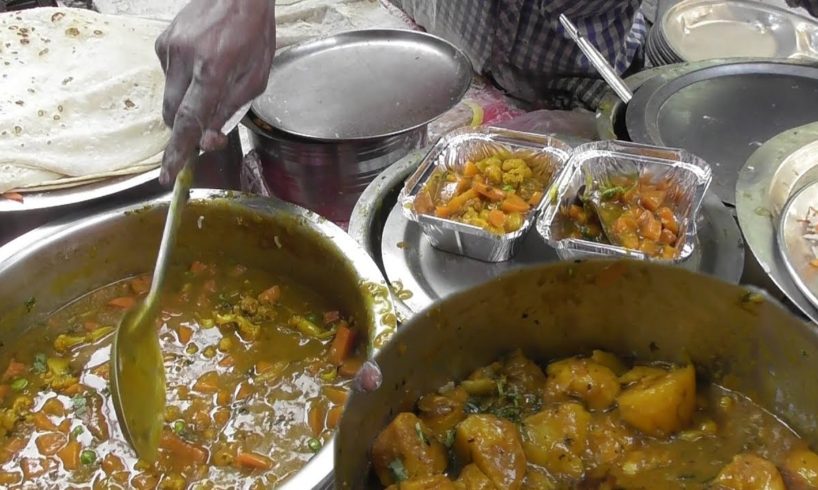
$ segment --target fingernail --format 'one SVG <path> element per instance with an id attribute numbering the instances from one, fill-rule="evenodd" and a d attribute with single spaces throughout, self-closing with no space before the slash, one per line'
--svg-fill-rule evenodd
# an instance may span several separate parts
<path id="1" fill-rule="evenodd" d="M 371 360 L 367 360 L 362 366 L 356 375 L 353 384 L 353 388 L 362 392 L 369 392 L 377 390 L 381 386 L 383 379 L 381 371 L 377 364 Z"/>
<path id="2" fill-rule="evenodd" d="M 164 167 L 160 172 L 159 179 L 158 179 L 160 184 L 167 186 L 170 180 L 169 175 Z"/>

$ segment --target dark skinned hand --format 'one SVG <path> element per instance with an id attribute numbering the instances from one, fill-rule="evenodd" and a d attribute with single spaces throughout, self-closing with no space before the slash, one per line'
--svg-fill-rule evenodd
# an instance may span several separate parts
<path id="1" fill-rule="evenodd" d="M 262 93 L 266 87 L 275 50 L 275 0 L 191 0 L 156 41 L 156 51 L 166 76 L 163 111 L 164 122 L 172 129 L 172 136 L 164 154 L 160 182 L 166 185 L 172 182 L 186 162 L 197 155 L 200 147 L 203 151 L 219 150 L 225 146 L 227 138 L 221 131 L 226 122 L 244 105 Z"/>

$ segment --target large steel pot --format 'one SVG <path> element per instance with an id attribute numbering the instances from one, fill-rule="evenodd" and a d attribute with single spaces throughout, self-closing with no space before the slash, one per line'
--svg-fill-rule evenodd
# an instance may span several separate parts
<path id="1" fill-rule="evenodd" d="M 386 285 L 377 267 L 362 249 L 338 227 L 308 211 L 275 200 L 208 190 L 195 190 L 185 211 L 173 262 L 186 265 L 193 258 L 218 260 L 225 257 L 239 258 L 246 267 L 263 268 L 298 280 L 320 293 L 331 297 L 362 325 L 369 325 L 370 350 L 379 344 L 394 330 L 395 322 Z M 19 238 L 0 249 L 0 347 L 9 344 L 22 329 L 35 328 L 45 315 L 83 294 L 126 277 L 151 270 L 156 256 L 168 202 L 167 196 L 137 204 L 111 209 L 89 216 L 44 226 Z M 329 443 L 297 474 L 285 482 L 281 488 L 299 490 L 321 487 L 331 483 L 333 444 Z"/>
<path id="2" fill-rule="evenodd" d="M 658 360 L 695 363 L 698 374 L 718 381 L 749 396 L 789 424 L 814 446 L 818 443 L 818 392 L 815 388 L 815 374 L 818 370 L 818 332 L 813 326 L 800 322 L 776 303 L 755 292 L 677 268 L 639 262 L 590 261 L 585 263 L 563 263 L 515 271 L 474 289 L 447 298 L 404 323 L 387 346 L 375 355 L 384 375 L 382 387 L 377 392 L 351 395 L 336 443 L 336 488 L 365 488 L 369 449 L 374 438 L 397 412 L 411 408 L 421 395 L 433 391 L 452 379 L 462 379 L 476 368 L 487 364 L 517 348 L 540 361 L 582 353 L 597 348 L 646 361 Z"/>
<path id="3" fill-rule="evenodd" d="M 338 223 L 347 223 L 358 198 L 371 181 L 387 167 L 401 159 L 411 151 L 424 145 L 428 129 L 425 125 L 396 134 L 369 139 L 331 142 L 326 142 L 297 137 L 275 129 L 250 112 L 242 123 L 251 131 L 251 140 L 263 166 L 265 178 L 274 194 L 280 198 L 307 208 Z"/>

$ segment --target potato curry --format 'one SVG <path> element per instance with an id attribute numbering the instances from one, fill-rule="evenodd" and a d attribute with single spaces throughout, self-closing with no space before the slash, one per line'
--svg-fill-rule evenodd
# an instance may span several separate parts
<path id="1" fill-rule="evenodd" d="M 586 185 L 585 190 L 575 203 L 561 207 L 564 226 L 564 237 L 582 239 L 619 246 L 641 252 L 650 257 L 673 259 L 679 254 L 680 237 L 685 233 L 673 207 L 679 191 L 668 179 L 653 183 L 650 179 L 619 176 L 613 179 L 610 186 L 591 190 L 592 185 Z"/>
<path id="2" fill-rule="evenodd" d="M 401 413 L 376 437 L 371 454 L 374 471 L 383 486 L 393 490 L 448 489 L 456 490 L 525 489 L 673 489 L 776 490 L 818 488 L 818 456 L 784 424 L 741 395 L 714 384 L 698 385 L 694 366 L 650 365 L 627 366 L 622 360 L 606 352 L 594 351 L 591 356 L 569 358 L 550 363 L 544 371 L 520 352 L 477 370 L 459 384 L 451 383 L 420 398 L 414 411 Z"/>
<path id="3" fill-rule="evenodd" d="M 554 173 L 550 165 L 537 165 L 529 158 L 509 153 L 492 156 L 476 162 L 467 161 L 461 171 L 436 169 L 415 199 L 414 206 L 416 212 L 435 216 L 475 226 L 496 234 L 512 233 L 521 228 L 527 214 L 542 201 L 545 189 Z"/>
<path id="4" fill-rule="evenodd" d="M 139 461 L 122 437 L 112 404 L 108 384 L 111 335 L 120 318 L 149 287 L 149 277 L 139 277 L 97 290 L 53 314 L 42 329 L 32 329 L 3 350 L 0 385 L 0 488 L 125 488 L 150 489 L 268 488 L 300 469 L 322 446 L 338 423 L 351 379 L 363 360 L 356 351 L 356 328 L 321 297 L 287 279 L 237 265 L 224 267 L 195 261 L 179 282 L 168 286 L 158 324 L 167 379 L 167 406 L 158 462 L 150 466 Z"/>

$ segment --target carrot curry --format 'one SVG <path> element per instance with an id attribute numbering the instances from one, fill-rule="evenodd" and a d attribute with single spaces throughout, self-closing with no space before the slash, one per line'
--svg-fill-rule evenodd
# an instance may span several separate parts
<path id="1" fill-rule="evenodd" d="M 551 165 L 536 164 L 531 158 L 510 153 L 488 157 L 477 162 L 467 161 L 461 171 L 436 169 L 414 200 L 415 212 L 435 216 L 475 226 L 496 234 L 512 233 L 521 228 L 527 214 L 542 201 L 545 188 L 550 181 L 554 170 Z"/>
<path id="2" fill-rule="evenodd" d="M 413 412 L 400 413 L 377 437 L 372 448 L 372 465 L 381 484 L 391 490 L 450 489 L 454 490 L 493 489 L 671 489 L 776 490 L 818 488 L 818 456 L 784 424 L 741 395 L 714 384 L 697 384 L 694 365 L 626 365 L 622 360 L 606 352 L 594 351 L 591 356 L 569 358 L 550 363 L 544 370 L 519 352 L 477 370 L 459 384 L 451 383 L 420 398 Z"/>
<path id="3" fill-rule="evenodd" d="M 122 316 L 149 287 L 149 278 L 144 276 L 117 283 L 88 294 L 52 315 L 43 328 L 33 329 L 2 351 L 0 389 L 0 488 L 159 488 L 164 489 L 269 488 L 300 469 L 322 446 L 339 422 L 349 383 L 363 360 L 356 348 L 357 329 L 332 304 L 291 280 L 237 265 L 224 267 L 195 261 L 177 284 L 168 285 L 158 325 L 167 379 L 167 406 L 158 462 L 150 466 L 138 461 L 119 430 L 108 387 L 110 342 L 113 331 Z"/>

